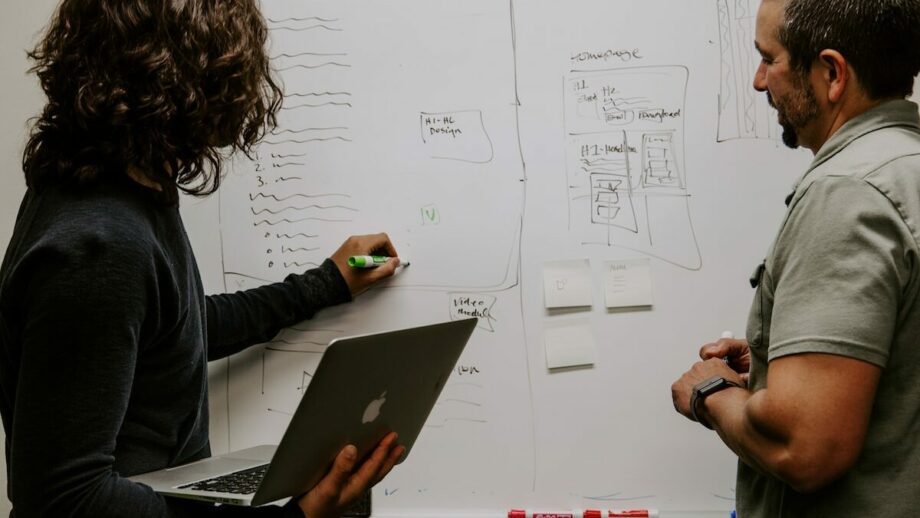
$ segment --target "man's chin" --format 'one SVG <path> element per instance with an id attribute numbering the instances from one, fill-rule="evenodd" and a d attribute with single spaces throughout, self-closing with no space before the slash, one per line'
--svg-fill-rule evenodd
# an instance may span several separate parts
<path id="1" fill-rule="evenodd" d="M 792 149 L 797 149 L 799 146 L 799 141 L 797 133 L 795 129 L 790 125 L 781 123 L 781 125 L 783 130 L 782 135 L 782 140 L 784 144 L 788 147 Z"/>

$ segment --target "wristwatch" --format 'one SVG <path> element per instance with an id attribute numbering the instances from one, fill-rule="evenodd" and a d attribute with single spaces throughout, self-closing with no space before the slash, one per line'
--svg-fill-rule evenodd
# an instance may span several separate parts
<path id="1" fill-rule="evenodd" d="M 721 376 L 717 376 L 705 380 L 693 386 L 690 402 L 690 407 L 693 418 L 708 429 L 714 429 L 711 425 L 697 413 L 698 405 L 707 397 L 712 394 L 731 387 L 741 387 L 737 383 L 730 381 Z"/>

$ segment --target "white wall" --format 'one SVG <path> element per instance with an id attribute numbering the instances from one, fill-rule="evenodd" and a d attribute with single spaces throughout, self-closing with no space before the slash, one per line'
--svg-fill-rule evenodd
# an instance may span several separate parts
<path id="1" fill-rule="evenodd" d="M 26 50 L 32 47 L 37 38 L 45 20 L 49 18 L 56 3 L 52 0 L 31 0 L 27 2 L 16 2 L 15 9 L 10 4 L 0 19 L 0 76 L 2 80 L 2 94 L 0 98 L 0 186 L 0 241 L 3 251 L 11 235 L 14 221 L 25 186 L 20 165 L 21 154 L 27 134 L 27 120 L 41 109 L 43 98 L 34 76 L 27 76 L 26 71 L 29 65 L 26 58 Z M 8 516 L 11 506 L 6 496 L 6 468 L 4 455 L 0 460 L 0 488 L 0 515 Z"/>

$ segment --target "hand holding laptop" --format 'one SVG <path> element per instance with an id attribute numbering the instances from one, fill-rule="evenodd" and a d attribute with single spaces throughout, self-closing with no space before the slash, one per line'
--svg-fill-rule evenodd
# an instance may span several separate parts
<path id="1" fill-rule="evenodd" d="M 130 477 L 135 482 L 145 484 L 161 494 L 227 504 L 258 506 L 296 495 L 294 502 L 312 518 L 335 516 L 388 473 L 394 465 L 406 458 L 428 417 L 477 323 L 476 317 L 405 329 L 334 339 L 326 350 L 278 445 L 259 445 L 186 464 Z M 348 380 L 347 390 L 343 390 L 343 380 Z"/>
<path id="2" fill-rule="evenodd" d="M 358 466 L 357 449 L 351 445 L 345 447 L 335 458 L 332 468 L 316 486 L 299 499 L 299 506 L 308 518 L 338 518 L 358 497 L 385 477 L 405 452 L 405 448 L 397 443 L 397 434 L 391 431 L 377 446 L 370 456 Z"/>

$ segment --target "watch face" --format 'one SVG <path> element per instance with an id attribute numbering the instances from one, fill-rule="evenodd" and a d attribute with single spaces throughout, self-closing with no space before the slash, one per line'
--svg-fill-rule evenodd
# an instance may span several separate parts
<path id="1" fill-rule="evenodd" d="M 714 379 L 708 380 L 705 385 L 701 388 L 701 392 L 705 394 L 714 389 L 725 383 L 725 379 L 720 377 Z"/>
<path id="2" fill-rule="evenodd" d="M 722 377 L 715 377 L 703 381 L 696 385 L 695 390 L 701 398 L 728 386 L 733 385 Z"/>

